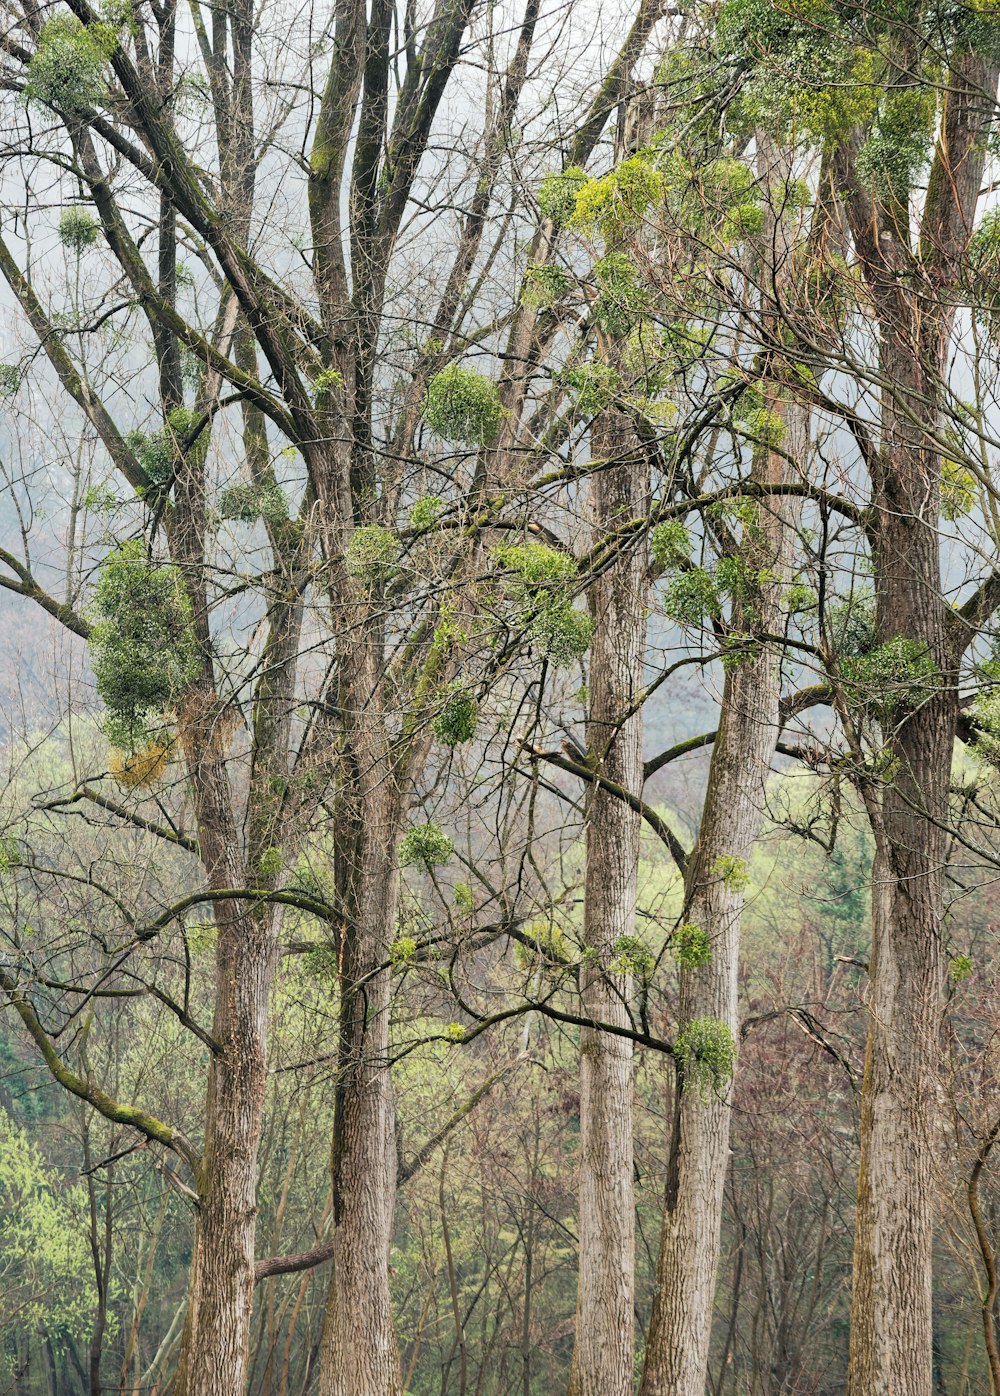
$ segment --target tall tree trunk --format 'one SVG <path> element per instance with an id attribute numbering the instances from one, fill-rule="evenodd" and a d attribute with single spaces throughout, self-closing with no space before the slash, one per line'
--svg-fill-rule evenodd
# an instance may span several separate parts
<path id="1" fill-rule="evenodd" d="M 401 1370 L 391 1308 L 389 1260 L 397 1176 L 394 1108 L 389 1060 L 390 975 L 387 950 L 395 934 L 398 899 L 397 850 L 401 810 L 392 753 L 381 713 L 380 627 L 369 619 L 365 636 L 346 663 L 347 710 L 356 715 L 348 740 L 350 789 L 344 792 L 335 867 L 339 915 L 339 1038 L 332 1163 L 333 1209 L 333 1271 L 326 1306 L 320 1356 L 319 1396 L 400 1396 Z"/>
<path id="2" fill-rule="evenodd" d="M 876 573 L 878 636 L 883 644 L 903 636 L 935 660 L 937 675 L 881 717 L 886 747 L 894 765 L 874 805 L 876 849 L 873 868 L 872 941 L 867 998 L 869 1028 L 861 1108 L 861 1156 L 855 1246 L 849 1389 L 853 1396 L 890 1392 L 931 1396 L 931 1275 L 936 1159 L 940 1126 L 937 1077 L 945 975 L 941 934 L 948 792 L 957 713 L 957 679 L 946 633 L 946 609 L 941 590 L 938 525 L 940 461 L 919 438 L 918 424 L 935 398 L 944 356 L 943 335 L 921 365 L 909 334 L 887 335 L 881 371 L 896 387 L 883 404 L 883 438 L 875 500 L 877 522 Z"/>
<path id="3" fill-rule="evenodd" d="M 779 730 L 780 654 L 773 645 L 759 642 L 755 655 L 732 666 L 726 676 L 719 729 L 715 740 L 699 837 L 687 868 L 685 920 L 708 933 L 712 957 L 705 965 L 682 968 L 677 1037 L 707 1019 L 729 1033 L 734 1049 L 739 1039 L 738 968 L 745 879 L 764 815 L 766 786 Z M 731 1110 L 731 1081 L 714 1084 L 688 1080 L 680 1062 L 676 1060 L 674 1117 L 657 1274 L 640 1396 L 704 1396 L 721 1233 L 723 1194 L 728 1164 Z M 758 511 L 757 538 L 745 556 L 749 570 L 768 574 L 757 599 L 756 615 L 744 614 L 736 628 L 773 635 L 783 627 L 783 590 L 788 577 L 792 538 L 787 504 L 765 498 Z M 806 448 L 807 416 L 803 408 L 785 405 L 786 453 L 800 461 Z M 783 457 L 761 450 L 755 470 L 762 483 L 782 483 L 790 471 Z"/>
<path id="4" fill-rule="evenodd" d="M 212 1034 L 220 1049 L 210 1065 L 204 1154 L 199 1181 L 199 1199 L 183 1355 L 174 1388 L 179 1396 L 203 1396 L 216 1392 L 240 1393 L 245 1389 L 254 1281 L 257 1161 L 266 1086 L 266 1024 L 275 959 L 270 913 L 266 911 L 219 919 L 216 960 L 217 998 Z"/>
<path id="5" fill-rule="evenodd" d="M 583 1027 L 580 1037 L 579 1267 L 576 1345 L 572 1383 L 574 1396 L 630 1396 L 634 1388 L 634 1339 L 633 1052 L 630 1040 Z M 631 793 L 642 790 L 642 728 L 641 699 L 646 633 L 645 607 L 647 590 L 645 549 L 631 550 L 593 581 L 590 595 L 594 624 L 589 676 L 588 751 L 600 774 Z M 580 969 L 583 1015 L 627 1027 L 630 976 L 611 967 L 626 947 L 618 943 L 635 935 L 640 816 L 626 804 L 596 784 L 590 790 L 587 813 L 584 942 L 588 953 Z M 597 471 L 593 490 L 595 528 L 601 537 L 648 511 L 648 470 L 639 457 L 628 459 L 636 443 L 621 418 L 609 414 L 593 432 L 595 455 L 621 463 Z"/>

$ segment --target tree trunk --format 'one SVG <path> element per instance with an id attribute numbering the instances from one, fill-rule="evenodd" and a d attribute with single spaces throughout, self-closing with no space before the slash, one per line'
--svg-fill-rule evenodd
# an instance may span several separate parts
<path id="1" fill-rule="evenodd" d="M 883 372 L 899 389 L 883 405 L 883 443 L 876 489 L 877 531 L 876 572 L 878 635 L 882 644 L 901 636 L 926 648 L 938 668 L 927 692 L 906 700 L 908 710 L 885 713 L 882 722 L 887 753 L 894 764 L 875 817 L 876 852 L 873 869 L 872 940 L 867 999 L 869 1029 L 861 1108 L 861 1156 L 855 1246 L 849 1389 L 852 1396 L 889 1392 L 931 1396 L 931 1274 L 936 1157 L 940 1124 L 936 1086 L 945 973 L 941 935 L 948 790 L 957 713 L 956 677 L 946 635 L 946 610 L 941 591 L 938 535 L 939 460 L 921 443 L 913 423 L 925 418 L 943 358 L 943 336 L 931 357 L 930 376 L 914 356 L 909 336 L 901 334 L 883 350 Z"/>
<path id="2" fill-rule="evenodd" d="M 630 1396 L 634 1388 L 634 1345 L 633 1048 L 629 1040 L 583 1027 L 580 1037 L 579 1283 L 573 1396 Z M 642 786 L 642 695 L 647 583 L 645 549 L 633 549 L 593 581 L 590 594 L 594 623 L 589 679 L 588 751 L 601 775 L 628 791 L 638 793 Z M 588 953 L 580 969 L 582 1013 L 596 1020 L 627 1026 L 630 976 L 609 967 L 626 948 L 620 940 L 635 937 L 640 815 L 596 784 L 590 790 L 587 813 L 584 942 Z M 594 483 L 594 523 L 600 537 L 648 511 L 648 471 L 639 460 L 627 459 L 634 441 L 614 418 L 593 433 L 595 454 L 623 463 L 598 471 Z"/>
<path id="3" fill-rule="evenodd" d="M 173 1390 L 179 1396 L 203 1396 L 222 1391 L 236 1395 L 245 1389 L 254 1283 L 257 1159 L 266 1086 L 266 1026 L 275 957 L 270 911 L 265 909 L 250 915 L 220 915 L 216 958 L 217 1000 L 212 1033 L 220 1048 L 210 1064 L 206 1117 L 206 1140 L 199 1180 L 200 1201 L 196 1224 L 183 1352 Z"/>
<path id="4" fill-rule="evenodd" d="M 389 1065 L 390 970 L 384 967 L 395 930 L 398 899 L 397 850 L 400 808 L 389 751 L 373 727 L 374 697 L 353 754 L 358 783 L 338 845 L 336 876 L 342 921 L 339 944 L 339 1050 L 332 1162 L 333 1186 L 333 1268 L 321 1340 L 320 1396 L 400 1396 L 401 1372 L 390 1299 L 389 1262 L 397 1173 L 394 1106 Z M 377 695 L 377 683 L 368 692 Z"/>
<path id="5" fill-rule="evenodd" d="M 766 785 L 779 729 L 780 655 L 772 645 L 759 642 L 754 657 L 737 662 L 726 675 L 719 731 L 715 740 L 699 838 L 688 865 L 685 921 L 709 933 L 712 958 L 703 966 L 682 968 L 678 1036 L 702 1019 L 725 1025 L 735 1047 L 739 1040 L 738 967 L 745 877 L 764 815 Z M 640 1396 L 704 1396 L 721 1233 L 723 1194 L 728 1165 L 732 1082 L 709 1085 L 688 1081 L 677 1061 L 674 1118 L 657 1275 Z M 758 512 L 758 540 L 745 555 L 749 568 L 769 575 L 757 598 L 756 615 L 743 615 L 735 629 L 774 634 L 783 627 L 783 590 L 788 577 L 791 541 L 787 504 L 765 499 Z M 784 409 L 787 454 L 800 461 L 806 447 L 807 415 L 792 404 Z M 767 481 L 778 484 L 788 477 L 788 464 L 779 456 L 762 450 L 756 471 Z"/>

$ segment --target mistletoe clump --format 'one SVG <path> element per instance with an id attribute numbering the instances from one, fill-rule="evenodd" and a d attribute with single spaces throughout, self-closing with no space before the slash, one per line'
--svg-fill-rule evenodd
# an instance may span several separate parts
<path id="1" fill-rule="evenodd" d="M 585 170 L 578 166 L 570 166 L 560 172 L 552 172 L 542 179 L 537 194 L 540 211 L 558 227 L 568 222 L 575 212 L 578 192 L 589 182 Z"/>
<path id="2" fill-rule="evenodd" d="M 679 520 L 668 520 L 656 526 L 650 536 L 650 551 L 655 562 L 665 568 L 675 568 L 681 566 L 690 559 L 692 548 L 692 540 L 686 527 Z"/>
<path id="3" fill-rule="evenodd" d="M 476 371 L 454 363 L 432 377 L 428 386 L 423 415 L 426 422 L 443 439 L 471 446 L 483 446 L 493 441 L 500 431 L 504 414 L 498 390 L 494 382 Z"/>
<path id="4" fill-rule="evenodd" d="M 475 736 L 478 725 L 478 705 L 474 697 L 467 691 L 457 688 L 449 696 L 431 724 L 433 733 L 444 746 L 453 747 L 470 740 Z"/>
<path id="5" fill-rule="evenodd" d="M 597 324 L 611 336 L 621 338 L 627 337 L 641 320 L 647 309 L 647 296 L 632 262 L 622 253 L 610 253 L 595 264 L 594 273 L 601 290 L 594 303 L 593 313 Z"/>
<path id="6" fill-rule="evenodd" d="M 647 153 L 638 153 L 629 157 L 606 175 L 588 180 L 578 192 L 572 222 L 584 232 L 600 234 L 607 243 L 613 243 L 639 228 L 663 201 L 666 187 L 663 173 Z"/>
<path id="7" fill-rule="evenodd" d="M 155 492 L 166 489 L 172 481 L 177 465 L 191 449 L 202 451 L 207 450 L 208 435 L 204 429 L 198 430 L 203 416 L 192 409 L 178 405 L 169 412 L 166 423 L 159 431 L 148 435 L 138 431 L 128 433 L 126 441 L 145 473 L 150 489 Z"/>
<path id="8" fill-rule="evenodd" d="M 58 233 L 60 242 L 79 256 L 96 243 L 100 235 L 100 225 L 84 210 L 71 208 L 64 211 L 59 218 Z"/>
<path id="9" fill-rule="evenodd" d="M 395 533 L 378 525 L 369 525 L 355 528 L 345 550 L 345 566 L 350 574 L 364 581 L 374 583 L 387 581 L 397 570 L 401 547 L 399 538 Z"/>
<path id="10" fill-rule="evenodd" d="M 259 519 L 273 525 L 286 521 L 289 517 L 287 501 L 283 492 L 276 484 L 239 483 L 229 487 L 220 495 L 219 506 L 221 517 L 227 520 L 252 523 Z"/>
<path id="11" fill-rule="evenodd" d="M 613 366 L 597 361 L 578 365 L 564 372 L 561 381 L 574 392 L 576 410 L 584 417 L 592 417 L 606 410 L 619 394 L 621 386 L 619 375 Z"/>
<path id="12" fill-rule="evenodd" d="M 520 624 L 525 628 L 529 643 L 537 647 L 557 666 L 565 666 L 581 658 L 589 646 L 592 634 L 592 621 L 588 615 L 574 607 L 566 586 L 577 574 L 577 565 L 572 556 L 543 544 L 530 542 L 522 544 L 503 544 L 493 550 L 492 557 L 509 574 L 505 581 L 505 587 L 518 608 Z"/>
<path id="13" fill-rule="evenodd" d="M 151 562 L 142 540 L 133 540 L 113 552 L 104 563 L 94 597 L 94 618 L 89 645 L 98 692 L 108 711 L 105 729 L 112 743 L 126 753 L 136 753 L 156 737 L 164 715 L 173 709 L 198 670 L 198 649 L 193 629 L 191 607 L 176 566 Z"/>
<path id="14" fill-rule="evenodd" d="M 118 785 L 126 790 L 151 789 L 165 776 L 169 766 L 175 743 L 170 735 L 160 735 L 139 750 L 129 753 L 117 749 L 112 751 L 109 760 L 109 773 Z"/>
<path id="15" fill-rule="evenodd" d="M 704 929 L 692 923 L 685 923 L 676 928 L 671 937 L 671 947 L 678 961 L 684 968 L 691 969 L 700 967 L 710 962 L 712 957 L 710 937 Z"/>
<path id="16" fill-rule="evenodd" d="M 410 511 L 410 521 L 414 528 L 423 530 L 431 528 L 437 521 L 445 506 L 445 502 L 440 496 L 424 496 L 415 502 Z"/>
<path id="17" fill-rule="evenodd" d="M 104 76 L 108 59 L 117 42 L 114 26 L 100 24 L 86 27 L 73 15 L 57 15 L 47 21 L 41 29 L 36 48 L 29 62 L 25 92 L 28 97 L 65 113 L 82 114 L 100 105 L 106 93 Z"/>
<path id="18" fill-rule="evenodd" d="M 856 165 L 858 177 L 870 182 L 879 198 L 902 201 L 906 199 L 916 177 L 929 158 L 935 111 L 933 95 L 922 89 L 908 88 L 896 91 L 885 98 L 878 119 L 877 128 L 859 152 Z"/>
<path id="19" fill-rule="evenodd" d="M 524 305 L 537 309 L 546 309 L 556 304 L 567 292 L 572 284 L 569 276 L 563 269 L 550 263 L 538 265 L 532 265 L 527 268 L 522 285 L 521 300 Z"/>
<path id="20" fill-rule="evenodd" d="M 931 695 L 940 679 L 940 672 L 926 644 L 899 635 L 859 656 L 843 658 L 840 672 L 849 689 L 849 701 L 854 705 L 870 708 L 873 714 L 884 721 L 916 708 Z"/>
<path id="21" fill-rule="evenodd" d="M 422 824 L 413 826 L 404 837 L 400 844 L 399 861 L 402 868 L 414 866 L 429 871 L 448 862 L 454 852 L 454 843 L 433 821 Z"/>
<path id="22" fill-rule="evenodd" d="M 735 1068 L 736 1050 L 733 1034 L 727 1025 L 718 1020 L 710 1018 L 693 1018 L 679 1031 L 674 1042 L 674 1056 L 683 1073 L 684 1082 L 695 1086 L 704 1097 L 710 1089 L 722 1092 L 731 1079 Z"/>

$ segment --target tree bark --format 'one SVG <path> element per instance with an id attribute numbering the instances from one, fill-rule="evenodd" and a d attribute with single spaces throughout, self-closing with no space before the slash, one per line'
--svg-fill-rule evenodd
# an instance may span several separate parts
<path id="1" fill-rule="evenodd" d="M 395 931 L 398 900 L 397 849 L 401 810 L 392 755 L 381 713 L 380 646 L 377 625 L 371 623 L 347 665 L 348 710 L 357 715 L 349 743 L 354 788 L 344 794 L 335 870 L 341 924 L 339 928 L 339 1046 L 332 1159 L 333 1211 L 333 1270 L 326 1306 L 320 1356 L 319 1396 L 400 1396 L 400 1362 L 391 1309 L 389 1259 L 396 1188 L 395 1118 L 389 1060 L 390 973 L 387 956 Z"/>
<path id="2" fill-rule="evenodd" d="M 634 1345 L 633 1046 L 629 1039 L 582 1027 L 580 1037 L 579 1262 L 576 1346 L 572 1382 L 575 1396 L 630 1396 L 634 1388 Z M 646 631 L 645 609 L 647 589 L 645 549 L 633 549 L 593 581 L 590 594 L 594 625 L 589 674 L 588 751 L 598 773 L 626 790 L 639 792 L 642 782 L 642 727 L 641 700 Z M 621 937 L 635 937 L 641 815 L 596 783 L 590 787 L 587 815 L 584 930 L 585 957 L 579 973 L 583 1015 L 627 1027 L 631 975 L 612 969 Z M 609 417 L 593 434 L 595 455 L 623 462 L 598 471 L 594 483 L 594 521 L 600 537 L 648 511 L 648 468 L 628 455 L 635 442 L 619 418 Z"/>
<path id="3" fill-rule="evenodd" d="M 764 818 L 766 785 L 779 732 L 780 654 L 772 644 L 760 643 L 754 658 L 737 663 L 726 675 L 720 724 L 714 747 L 698 842 L 687 869 L 685 921 L 709 933 L 712 958 L 702 967 L 682 968 L 678 1035 L 695 1020 L 710 1019 L 727 1027 L 735 1046 L 739 1042 L 738 971 L 745 874 Z M 674 1117 L 657 1274 L 640 1396 L 704 1396 L 721 1233 L 723 1194 L 728 1165 L 732 1082 L 704 1089 L 686 1080 L 679 1066 L 676 1073 Z M 791 539 L 787 504 L 765 499 L 758 513 L 758 541 L 750 567 L 767 571 L 769 579 L 760 589 L 756 628 L 749 616 L 735 628 L 773 634 L 783 627 L 783 593 L 789 570 Z M 790 404 L 783 409 L 787 433 L 784 449 L 794 459 L 801 459 L 806 446 L 807 416 L 803 408 Z M 765 483 L 783 483 L 791 472 L 784 458 L 764 450 L 756 471 Z"/>

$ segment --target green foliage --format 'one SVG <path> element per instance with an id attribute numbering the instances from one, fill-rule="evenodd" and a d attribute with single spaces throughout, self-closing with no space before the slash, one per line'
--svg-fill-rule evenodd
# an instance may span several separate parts
<path id="1" fill-rule="evenodd" d="M 386 582 L 397 571 L 401 550 L 400 540 L 395 533 L 379 525 L 363 525 L 353 530 L 344 553 L 346 570 L 352 575 L 369 583 Z"/>
<path id="2" fill-rule="evenodd" d="M 99 223 L 84 210 L 70 207 L 61 214 L 58 226 L 59 241 L 78 256 L 96 243 L 100 236 L 101 231 Z"/>
<path id="3" fill-rule="evenodd" d="M 444 1035 L 448 1042 L 456 1044 L 460 1044 L 464 1041 L 466 1031 L 462 1024 L 454 1022 L 447 1024 L 444 1030 Z"/>
<path id="4" fill-rule="evenodd" d="M 592 639 L 593 625 L 591 617 L 585 612 L 572 606 L 568 599 L 560 599 L 538 610 L 531 623 L 528 636 L 530 643 L 542 651 L 556 667 L 565 667 L 580 660 L 588 649 Z"/>
<path id="5" fill-rule="evenodd" d="M 131 541 L 110 554 L 102 567 L 94 598 L 94 621 L 89 642 L 98 693 L 109 711 L 105 729 L 113 744 L 132 752 L 148 742 L 151 723 L 155 724 L 170 710 L 198 671 L 198 651 L 192 626 L 191 609 L 178 569 L 168 564 L 155 564 L 148 558 L 142 540 Z"/>
<path id="6" fill-rule="evenodd" d="M 606 175 L 588 180 L 577 193 L 572 223 L 582 231 L 589 233 L 599 233 L 607 243 L 614 243 L 641 226 L 651 212 L 662 202 L 665 192 L 664 175 L 647 153 L 638 153 L 629 157 Z"/>
<path id="7" fill-rule="evenodd" d="M 683 923 L 673 932 L 670 942 L 672 950 L 681 966 L 688 969 L 695 969 L 703 966 L 711 961 L 712 953 L 710 937 L 704 929 L 691 923 Z"/>
<path id="8" fill-rule="evenodd" d="M 423 824 L 413 826 L 401 840 L 399 856 L 400 866 L 404 868 L 414 866 L 419 867 L 427 871 L 447 863 L 454 853 L 454 843 L 435 823 L 428 822 Z"/>
<path id="9" fill-rule="evenodd" d="M 398 937 L 389 947 L 389 960 L 393 967 L 402 968 L 411 964 L 415 959 L 418 948 L 418 941 L 412 937 L 403 935 Z"/>
<path id="10" fill-rule="evenodd" d="M 104 78 L 108 57 L 115 47 L 116 35 L 113 27 L 108 25 L 83 26 L 75 16 L 61 13 L 48 20 L 42 27 L 35 50 L 29 62 L 25 93 L 30 98 L 69 114 L 80 115 L 101 105 L 106 93 Z"/>
<path id="11" fill-rule="evenodd" d="M 856 167 L 859 178 L 870 182 L 876 195 L 883 200 L 905 201 L 917 175 L 929 159 L 935 108 L 933 89 L 912 86 L 893 90 L 884 99 L 875 130 L 858 153 Z"/>
<path id="12" fill-rule="evenodd" d="M 665 568 L 676 568 L 689 560 L 692 549 L 692 540 L 686 527 L 678 520 L 668 520 L 656 526 L 650 536 L 650 551 L 655 562 Z"/>
<path id="13" fill-rule="evenodd" d="M 612 252 L 595 264 L 594 271 L 600 290 L 593 306 L 594 321 L 607 333 L 615 338 L 623 338 L 629 335 L 641 320 L 648 307 L 647 293 L 632 262 L 624 254 Z"/>
<path id="14" fill-rule="evenodd" d="M 453 896 L 455 904 L 464 915 L 471 915 L 474 909 L 474 898 L 471 886 L 465 882 L 456 882 L 453 888 Z"/>
<path id="15" fill-rule="evenodd" d="M 592 620 L 587 614 L 574 608 L 570 596 L 564 587 L 577 573 L 577 564 L 571 556 L 544 544 L 530 542 L 522 544 L 501 544 L 492 550 L 493 559 L 512 575 L 504 583 L 519 610 L 519 621 L 526 629 L 529 643 L 542 650 L 553 663 L 559 666 L 575 662 L 587 651 L 592 633 Z"/>
<path id="16" fill-rule="evenodd" d="M 966 259 L 966 285 L 978 318 L 995 338 L 1000 327 L 1000 210 L 992 210 L 985 215 L 971 238 Z"/>
<path id="17" fill-rule="evenodd" d="M 651 974 L 655 966 L 655 958 L 643 941 L 636 936 L 624 935 L 617 938 L 612 946 L 612 956 L 609 962 L 609 967 L 613 972 L 621 974 L 633 974 L 643 979 Z"/>
<path id="18" fill-rule="evenodd" d="M 721 614 L 721 601 L 714 579 L 708 571 L 699 567 L 693 567 L 682 572 L 671 581 L 664 594 L 663 604 L 665 616 L 683 626 L 702 625 L 706 620 L 717 619 Z"/>
<path id="19" fill-rule="evenodd" d="M 19 1329 L 44 1334 L 57 1346 L 67 1337 L 83 1343 L 89 1336 L 97 1300 L 88 1238 L 86 1190 L 79 1182 L 68 1184 L 45 1161 L 40 1151 L 5 1112 L 0 1109 L 0 1245 L 3 1253 L 4 1295 L 8 1313 L 15 1312 Z"/>
<path id="20" fill-rule="evenodd" d="M 976 477 L 965 467 L 952 459 L 943 459 L 942 464 L 941 501 L 942 515 L 949 521 L 954 521 L 970 512 L 976 502 L 978 492 Z"/>
<path id="21" fill-rule="evenodd" d="M 940 672 L 926 645 L 903 636 L 897 636 L 881 645 L 877 645 L 859 657 L 846 657 L 841 664 L 841 674 L 849 689 L 848 698 L 852 705 L 867 706 L 881 719 L 891 719 L 920 705 L 934 690 L 940 679 Z"/>
<path id="22" fill-rule="evenodd" d="M 521 299 L 523 304 L 538 309 L 546 309 L 556 304 L 567 292 L 572 284 L 570 276 L 562 269 L 551 263 L 540 264 L 527 267 L 522 286 Z"/>
<path id="23" fill-rule="evenodd" d="M 429 529 L 435 524 L 444 508 L 444 501 L 441 497 L 430 495 L 417 500 L 410 509 L 410 521 L 413 527 L 420 529 Z"/>
<path id="24" fill-rule="evenodd" d="M 470 740 L 475 736 L 478 725 L 478 705 L 473 695 L 460 687 L 452 691 L 441 708 L 432 721 L 432 731 L 439 741 L 446 746 L 453 747 Z"/>
<path id="25" fill-rule="evenodd" d="M 0 874 L 6 873 L 22 865 L 23 861 L 20 850 L 20 846 L 17 839 L 4 835 L 0 840 Z"/>
<path id="26" fill-rule="evenodd" d="M 493 381 L 472 369 L 454 363 L 432 377 L 428 385 L 423 414 L 426 423 L 443 439 L 471 446 L 483 446 L 493 441 L 500 431 L 504 414 L 497 387 Z"/>
<path id="27" fill-rule="evenodd" d="M 266 882 L 271 882 L 277 879 L 284 865 L 284 859 L 281 849 L 273 845 L 266 848 L 259 857 L 258 867 L 261 878 Z"/>
<path id="28" fill-rule="evenodd" d="M 561 376 L 562 383 L 573 391 L 575 398 L 575 408 L 582 416 L 590 418 L 607 409 L 619 394 L 621 383 L 617 371 L 610 365 L 595 360 L 585 364 L 577 365 L 565 371 Z"/>
<path id="29" fill-rule="evenodd" d="M 756 444 L 769 448 L 780 446 L 785 439 L 786 431 L 785 424 L 778 413 L 766 407 L 759 407 L 741 413 L 735 423 L 740 432 Z"/>
<path id="30" fill-rule="evenodd" d="M 704 1097 L 710 1089 L 721 1093 L 731 1080 L 735 1068 L 736 1050 L 733 1035 L 727 1025 L 715 1019 L 707 1018 L 693 1018 L 679 1030 L 674 1043 L 674 1056 L 683 1073 L 685 1085 L 693 1084 Z"/>
<path id="31" fill-rule="evenodd" d="M 577 196 L 580 190 L 589 181 L 586 172 L 580 166 L 571 166 L 559 172 L 551 172 L 542 179 L 537 192 L 537 198 L 540 210 L 544 216 L 558 226 L 567 223 L 575 212 Z"/>
<path id="32" fill-rule="evenodd" d="M 714 860 L 710 869 L 710 876 L 722 881 L 727 890 L 736 893 L 744 891 L 749 885 L 751 880 L 748 864 L 745 859 L 732 855 L 719 855 Z"/>
<path id="33" fill-rule="evenodd" d="M 23 369 L 19 363 L 5 362 L 0 364 L 0 398 L 12 398 L 18 390 L 23 379 Z"/>
<path id="34" fill-rule="evenodd" d="M 970 956 L 963 954 L 958 954 L 951 957 L 949 964 L 949 976 L 952 982 L 956 984 L 963 982 L 973 974 L 975 967 L 974 961 Z"/>
<path id="35" fill-rule="evenodd" d="M 227 487 L 219 497 L 219 513 L 223 519 L 252 523 L 259 519 L 274 525 L 287 521 L 289 516 L 287 500 L 282 490 L 276 484 L 260 485 L 249 483 L 240 483 Z"/>
<path id="36" fill-rule="evenodd" d="M 314 390 L 317 402 L 332 395 L 336 390 L 343 385 L 343 375 L 337 370 L 330 368 L 324 368 L 317 373 L 314 380 Z"/>

